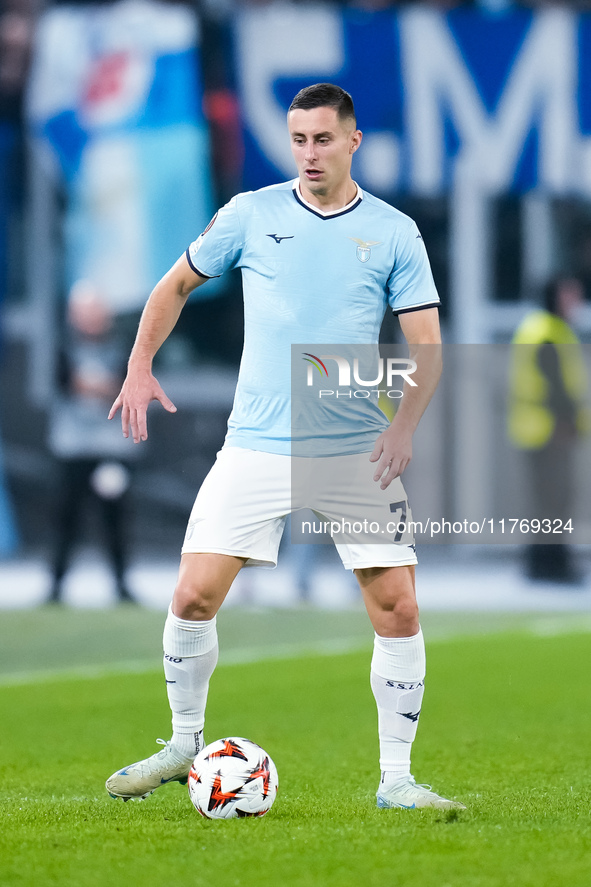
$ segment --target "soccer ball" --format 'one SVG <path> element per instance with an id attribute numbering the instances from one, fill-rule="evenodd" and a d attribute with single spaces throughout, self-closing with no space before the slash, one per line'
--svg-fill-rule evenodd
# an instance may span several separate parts
<path id="1" fill-rule="evenodd" d="M 208 745 L 195 757 L 188 776 L 188 790 L 191 801 L 200 814 L 211 819 L 223 819 L 262 816 L 271 808 L 278 790 L 278 777 L 276 767 L 267 752 L 254 742 L 243 738 L 231 737 L 218 740 Z"/>

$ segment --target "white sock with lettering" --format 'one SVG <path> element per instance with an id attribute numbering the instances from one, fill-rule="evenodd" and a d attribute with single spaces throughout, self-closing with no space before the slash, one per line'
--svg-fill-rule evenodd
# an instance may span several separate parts
<path id="1" fill-rule="evenodd" d="M 426 661 L 423 635 L 420 628 L 418 634 L 407 638 L 387 638 L 375 635 L 373 656 L 371 666 L 371 685 L 378 709 L 378 726 L 380 753 L 380 768 L 382 772 L 382 785 L 387 786 L 410 775 L 410 762 L 411 746 L 416 734 L 424 689 Z"/>
<path id="2" fill-rule="evenodd" d="M 171 742 L 175 749 L 185 756 L 194 757 L 203 747 L 203 730 L 209 681 L 217 663 L 218 649 L 216 617 L 208 621 L 185 620 L 175 616 L 169 608 L 163 634 L 164 668 L 168 697 L 172 715 L 173 736 Z"/>

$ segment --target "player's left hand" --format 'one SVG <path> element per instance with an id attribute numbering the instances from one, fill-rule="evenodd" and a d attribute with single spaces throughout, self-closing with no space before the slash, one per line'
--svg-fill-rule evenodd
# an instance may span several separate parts
<path id="1" fill-rule="evenodd" d="M 412 456 L 412 435 L 390 426 L 377 439 L 373 451 L 370 456 L 370 462 L 378 462 L 374 473 L 373 480 L 380 483 L 381 489 L 385 490 L 395 478 L 401 475 L 411 460 Z"/>

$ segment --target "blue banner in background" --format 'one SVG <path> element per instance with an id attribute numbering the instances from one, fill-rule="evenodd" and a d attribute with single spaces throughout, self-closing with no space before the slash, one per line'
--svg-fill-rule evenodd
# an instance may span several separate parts
<path id="1" fill-rule="evenodd" d="M 362 186 L 383 195 L 405 192 L 428 196 L 445 193 L 459 177 L 469 178 L 491 192 L 523 192 L 537 186 L 556 194 L 574 193 L 591 196 L 591 17 L 556 7 L 537 12 L 515 8 L 495 15 L 465 7 L 442 13 L 420 4 L 395 11 L 368 12 L 333 7 L 272 5 L 244 11 L 235 24 L 237 80 L 244 116 L 246 155 L 245 188 L 257 188 L 295 174 L 285 126 L 285 112 L 298 89 L 318 81 L 334 81 L 352 93 L 365 142 L 355 158 L 354 174 Z"/>
<path id="2" fill-rule="evenodd" d="M 142 307 L 152 287 L 204 228 L 213 213 L 208 131 L 202 112 L 202 90 L 199 67 L 198 24 L 195 14 L 187 6 L 139 0 L 123 0 L 106 6 L 60 7 L 48 10 L 42 18 L 28 104 L 29 119 L 36 142 L 52 160 L 54 179 L 66 190 L 65 259 L 67 288 L 80 278 L 91 279 L 117 311 L 135 310 Z"/>

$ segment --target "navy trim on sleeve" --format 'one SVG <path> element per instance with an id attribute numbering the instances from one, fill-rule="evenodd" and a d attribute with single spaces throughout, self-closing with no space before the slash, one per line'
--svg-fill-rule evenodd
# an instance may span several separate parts
<path id="1" fill-rule="evenodd" d="M 426 310 L 434 307 L 439 308 L 441 303 L 439 302 L 432 302 L 423 304 L 399 309 L 401 310 L 393 310 L 394 315 L 397 316 L 401 314 L 409 313 L 422 310 Z"/>
<path id="2" fill-rule="evenodd" d="M 193 271 L 199 276 L 206 280 L 211 279 L 215 277 L 219 277 L 222 275 L 218 275 L 212 276 L 213 275 L 208 275 L 200 271 L 194 264 L 191 259 L 189 248 L 187 248 L 185 255 L 190 266 Z"/>

